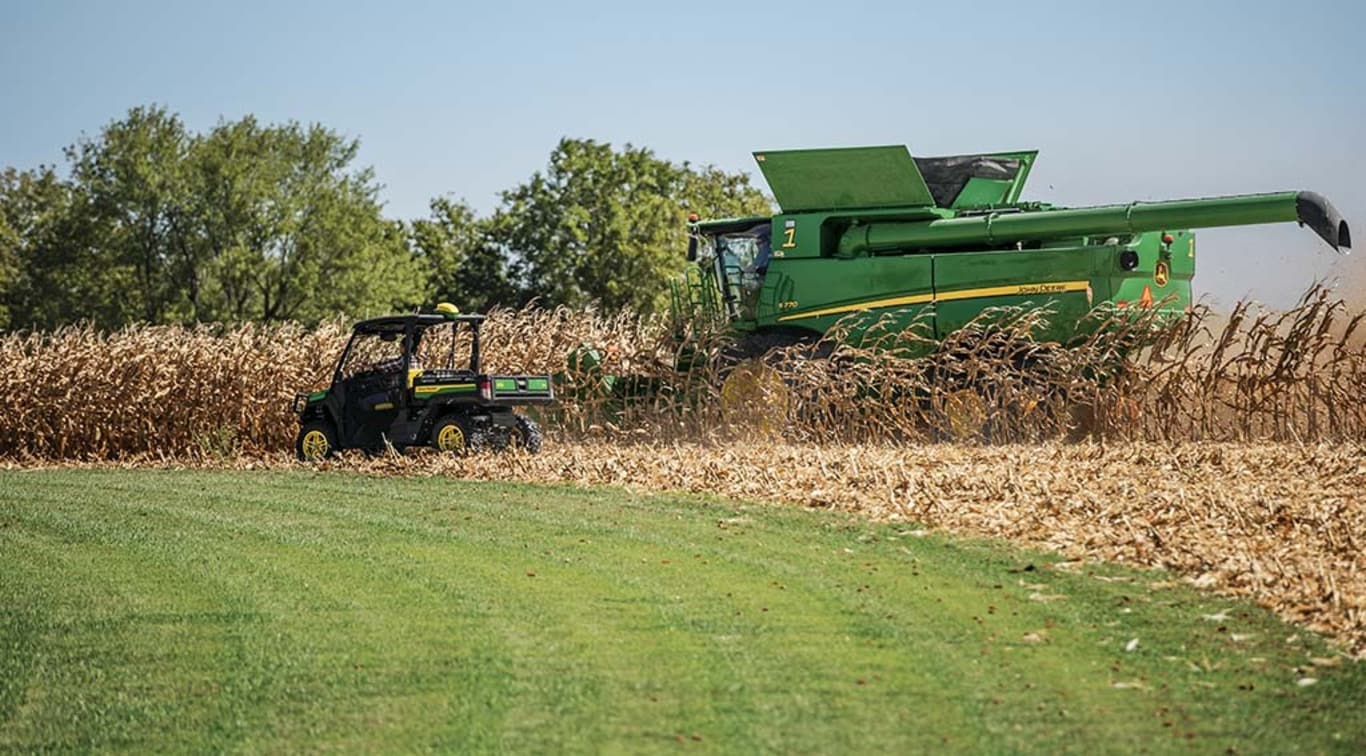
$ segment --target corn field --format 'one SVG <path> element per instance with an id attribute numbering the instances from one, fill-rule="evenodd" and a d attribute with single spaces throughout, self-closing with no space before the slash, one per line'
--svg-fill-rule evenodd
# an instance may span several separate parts
<path id="1" fill-rule="evenodd" d="M 1029 339 L 1051 315 L 1046 309 L 992 310 L 933 349 L 912 330 L 866 337 L 859 348 L 832 343 L 789 347 L 734 366 L 719 358 L 728 345 L 722 329 L 700 329 L 681 339 L 667 321 L 566 310 L 497 310 L 484 329 L 484 363 L 491 371 L 555 373 L 559 402 L 543 414 L 543 424 L 565 443 L 588 437 L 659 441 L 780 440 L 785 442 L 911 444 L 938 441 L 991 444 L 1091 438 L 1097 440 L 1366 442 L 1366 356 L 1359 312 L 1317 286 L 1295 308 L 1278 313 L 1244 302 L 1222 317 L 1200 307 L 1177 323 L 1164 323 L 1151 313 L 1098 315 L 1085 340 L 1066 348 Z M 348 331 L 336 322 L 310 331 L 297 326 L 137 327 L 106 334 L 86 327 L 0 336 L 0 456 L 21 459 L 117 459 L 132 456 L 184 457 L 202 454 L 263 454 L 290 449 L 297 426 L 289 407 L 294 393 L 325 387 Z"/>

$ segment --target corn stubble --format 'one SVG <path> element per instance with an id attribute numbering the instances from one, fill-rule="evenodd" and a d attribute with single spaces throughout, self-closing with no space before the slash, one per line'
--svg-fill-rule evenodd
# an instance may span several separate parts
<path id="1" fill-rule="evenodd" d="M 540 418 L 553 434 L 541 456 L 493 455 L 452 459 L 429 453 L 337 464 L 372 471 L 689 490 L 839 509 L 1047 546 L 1075 556 L 1170 568 L 1224 591 L 1253 597 L 1289 619 L 1335 634 L 1359 654 L 1366 652 L 1366 564 L 1360 539 L 1366 526 L 1366 351 L 1361 312 L 1316 286 L 1293 308 L 1279 313 L 1242 302 L 1224 316 L 1199 306 L 1179 323 L 1162 323 L 1152 312 L 1098 314 L 1092 336 L 1065 348 L 1027 338 L 1053 316 L 1047 309 L 991 310 L 927 354 L 919 330 L 894 331 L 873 324 L 862 346 L 804 345 L 778 350 L 735 369 L 718 359 L 728 344 L 723 328 L 682 329 L 662 318 L 606 317 L 590 310 L 496 310 L 484 327 L 485 364 L 495 371 L 556 373 L 559 402 Z M 0 336 L 0 454 L 12 464 L 91 462 L 285 465 L 298 425 L 289 408 L 294 392 L 324 387 L 349 332 L 342 323 L 307 330 L 297 326 L 139 327 L 104 334 L 87 327 Z M 601 360 L 565 361 L 588 346 Z"/>

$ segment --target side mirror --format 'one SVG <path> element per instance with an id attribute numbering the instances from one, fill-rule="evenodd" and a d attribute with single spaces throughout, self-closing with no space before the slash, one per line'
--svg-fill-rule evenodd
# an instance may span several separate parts
<path id="1" fill-rule="evenodd" d="M 687 262 L 695 262 L 697 257 L 698 240 L 696 236 L 689 236 L 689 242 L 687 254 Z"/>

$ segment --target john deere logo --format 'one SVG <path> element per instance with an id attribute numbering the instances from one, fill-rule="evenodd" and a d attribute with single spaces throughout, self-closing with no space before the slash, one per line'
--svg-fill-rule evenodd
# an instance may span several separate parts
<path id="1" fill-rule="evenodd" d="M 1166 261 L 1159 261 L 1156 265 L 1154 273 L 1154 282 L 1159 287 L 1164 287 L 1168 284 L 1170 274 L 1169 265 Z"/>

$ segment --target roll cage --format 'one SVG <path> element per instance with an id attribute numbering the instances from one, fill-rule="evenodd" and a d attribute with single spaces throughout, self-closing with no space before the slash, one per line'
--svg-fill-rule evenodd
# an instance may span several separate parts
<path id="1" fill-rule="evenodd" d="M 480 328 L 486 317 L 482 315 L 413 314 L 415 315 L 388 316 L 357 322 L 353 328 L 352 335 L 334 367 L 333 384 L 339 383 L 344 379 L 343 369 L 356 345 L 358 338 L 377 335 L 383 340 L 402 339 L 401 363 L 395 367 L 403 374 L 407 374 L 426 330 L 450 324 L 451 329 L 451 347 L 447 361 L 447 369 L 455 369 L 456 346 L 460 329 L 463 323 L 470 331 L 470 355 L 467 368 L 469 372 L 477 374 L 481 368 Z"/>

